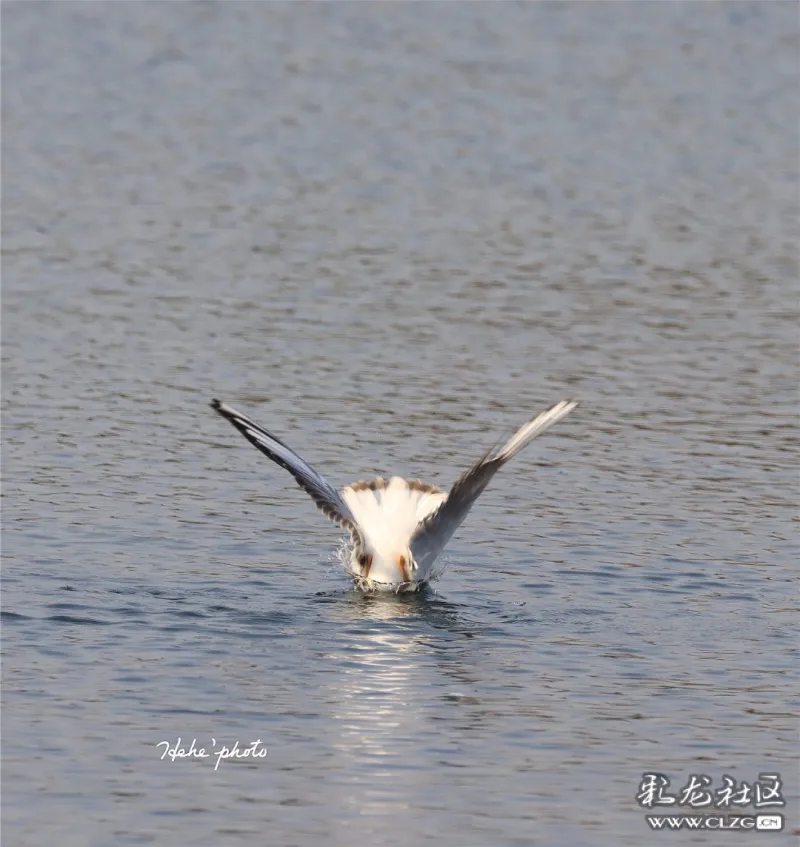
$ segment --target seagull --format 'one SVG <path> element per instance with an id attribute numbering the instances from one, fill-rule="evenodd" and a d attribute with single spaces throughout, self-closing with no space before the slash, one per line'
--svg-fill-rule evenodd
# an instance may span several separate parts
<path id="1" fill-rule="evenodd" d="M 563 400 L 527 422 L 499 449 L 492 448 L 459 477 L 448 493 L 435 486 L 395 476 L 388 480 L 381 478 L 357 482 L 338 491 L 282 440 L 231 406 L 214 399 L 210 406 L 234 426 L 247 440 L 270 459 L 289 472 L 327 518 L 350 533 L 352 543 L 349 570 L 359 588 L 366 590 L 417 591 L 429 583 L 434 562 L 497 471 L 532 440 L 569 414 L 578 404 L 573 400 Z"/>

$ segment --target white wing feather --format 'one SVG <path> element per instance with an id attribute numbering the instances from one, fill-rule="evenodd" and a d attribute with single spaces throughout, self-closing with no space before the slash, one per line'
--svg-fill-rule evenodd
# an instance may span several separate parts
<path id="1" fill-rule="evenodd" d="M 227 420 L 254 446 L 280 466 L 289 471 L 299 485 L 314 501 L 317 506 L 329 519 L 350 531 L 353 541 L 358 547 L 361 543 L 361 537 L 357 521 L 337 490 L 320 474 L 312 468 L 296 453 L 282 441 L 255 422 L 232 407 L 213 399 L 211 407 Z"/>
<path id="2" fill-rule="evenodd" d="M 485 489 L 497 471 L 533 439 L 544 432 L 567 415 L 578 405 L 576 401 L 562 400 L 521 427 L 501 449 L 490 451 L 458 479 L 440 507 L 420 523 L 415 532 L 411 544 L 411 553 L 422 571 L 427 570 L 466 517 L 475 501 Z"/>

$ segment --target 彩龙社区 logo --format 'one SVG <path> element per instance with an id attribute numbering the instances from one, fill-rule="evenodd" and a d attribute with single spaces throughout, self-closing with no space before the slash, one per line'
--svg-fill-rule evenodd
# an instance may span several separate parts
<path id="1" fill-rule="evenodd" d="M 758 779 L 738 781 L 728 774 L 723 774 L 718 784 L 707 774 L 690 774 L 683 784 L 673 784 L 667 775 L 657 772 L 644 772 L 635 797 L 637 804 L 651 812 L 644 817 L 652 830 L 693 829 L 712 830 L 732 829 L 766 831 L 783 831 L 784 817 L 776 811 L 785 808 L 786 802 L 782 795 L 782 780 L 780 774 L 763 772 L 758 774 Z M 688 809 L 691 813 L 676 813 Z M 749 807 L 753 812 L 745 812 Z"/>

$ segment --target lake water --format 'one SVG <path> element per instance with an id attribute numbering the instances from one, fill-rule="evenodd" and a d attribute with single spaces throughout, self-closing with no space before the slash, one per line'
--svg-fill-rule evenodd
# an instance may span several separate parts
<path id="1" fill-rule="evenodd" d="M 693 773 L 753 782 L 761 772 L 783 775 L 785 829 L 762 840 L 785 845 L 798 825 L 797 538 L 797 11 L 795 3 L 484 4 L 29 3 L 3 5 L 3 832 L 5 845 L 351 845 L 487 847 L 746 843 L 724 832 L 654 836 L 635 798 L 644 773 L 664 772 L 679 790 Z M 353 590 L 339 562 L 341 537 L 297 487 L 207 407 L 214 395 L 244 410 L 284 438 L 337 485 L 392 472 L 446 486 L 489 446 L 548 404 L 573 395 L 582 406 L 503 469 L 446 550 L 446 569 L 427 596 L 364 597 Z M 261 758 L 161 760 L 161 741 L 213 749 L 261 740 Z"/>

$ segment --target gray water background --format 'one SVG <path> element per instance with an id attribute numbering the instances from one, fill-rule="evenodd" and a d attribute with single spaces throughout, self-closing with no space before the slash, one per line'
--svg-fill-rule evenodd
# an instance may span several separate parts
<path id="1" fill-rule="evenodd" d="M 634 799 L 643 771 L 662 770 L 679 786 L 694 772 L 753 781 L 761 770 L 783 773 L 788 830 L 759 838 L 785 844 L 797 822 L 797 418 L 797 17 L 795 3 L 481 4 L 3 3 L 3 845 L 87 845 L 610 845 L 747 843 L 748 835 L 651 835 Z M 579 410 L 514 460 L 489 489 L 447 549 L 447 569 L 429 597 L 365 598 L 352 590 L 338 560 L 339 536 L 283 471 L 262 457 L 206 405 L 213 395 L 244 409 L 284 438 L 337 485 L 394 472 L 446 486 L 490 444 L 563 395 L 580 399 Z M 244 762 L 160 761 L 160 740 L 263 742 L 268 757 Z"/>

